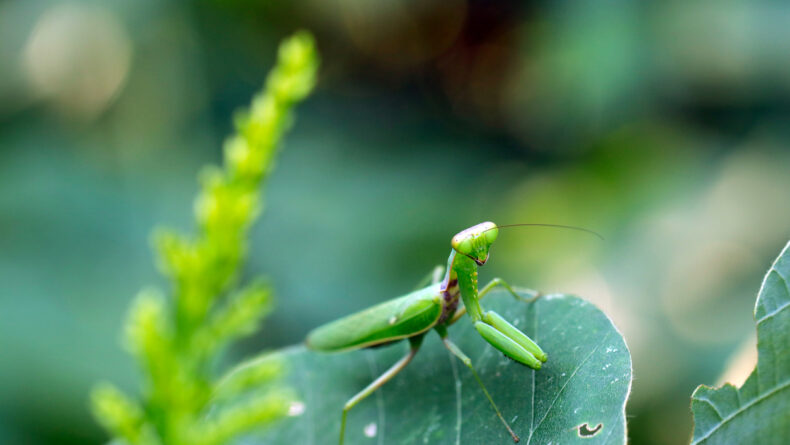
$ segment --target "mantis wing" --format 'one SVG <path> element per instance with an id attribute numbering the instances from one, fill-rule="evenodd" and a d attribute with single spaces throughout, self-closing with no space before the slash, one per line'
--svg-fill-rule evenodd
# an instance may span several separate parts
<path id="1" fill-rule="evenodd" d="M 442 312 L 442 300 L 439 294 L 438 286 L 434 285 L 377 305 L 319 327 L 310 332 L 306 340 L 307 348 L 320 351 L 337 351 L 369 347 L 413 336 L 426 331 L 436 324 Z"/>

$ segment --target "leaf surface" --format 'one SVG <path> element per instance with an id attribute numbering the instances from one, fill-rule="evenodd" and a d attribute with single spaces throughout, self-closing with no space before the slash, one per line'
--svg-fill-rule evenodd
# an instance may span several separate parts
<path id="1" fill-rule="evenodd" d="M 608 318 L 592 304 L 573 296 L 550 295 L 531 303 L 518 302 L 506 294 L 497 291 L 483 301 L 485 307 L 496 311 L 538 342 L 548 354 L 548 361 L 540 371 L 534 371 L 506 358 L 483 340 L 465 316 L 450 329 L 450 337 L 470 358 L 503 414 L 524 443 L 542 444 L 553 443 L 617 444 L 626 442 L 624 409 L 631 382 L 631 358 L 623 338 Z M 381 389 L 350 410 L 346 438 L 346 444 L 431 444 L 512 443 L 512 439 L 496 416 L 470 371 L 444 348 L 438 336 L 431 331 L 418 354 L 409 366 Z M 283 443 L 318 444 L 335 443 L 338 438 L 342 407 L 347 400 L 367 385 L 408 351 L 407 341 L 392 346 L 334 354 L 316 353 L 299 346 L 283 351 L 291 369 L 289 385 L 298 389 L 303 404 L 295 407 L 296 415 L 284 421 L 279 428 L 251 439 L 251 443 Z"/>
<path id="2" fill-rule="evenodd" d="M 722 388 L 713 388 L 703 385 L 699 386 L 692 395 L 692 408 L 695 423 L 692 444 L 743 443 L 768 444 L 790 444 L 790 243 L 788 243 L 767 273 L 760 289 L 754 311 L 757 329 L 758 362 L 756 367 L 740 389 L 726 383 Z"/>

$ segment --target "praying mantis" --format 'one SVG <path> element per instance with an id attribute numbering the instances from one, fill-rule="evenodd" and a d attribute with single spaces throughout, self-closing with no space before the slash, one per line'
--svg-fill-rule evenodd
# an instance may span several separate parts
<path id="1" fill-rule="evenodd" d="M 406 355 L 362 390 L 346 402 L 342 412 L 339 443 L 343 445 L 348 412 L 357 404 L 380 388 L 406 367 L 417 353 L 427 332 L 433 329 L 437 332 L 446 348 L 470 369 L 496 414 L 516 443 L 519 439 L 501 413 L 476 371 L 471 360 L 448 336 L 448 328 L 467 313 L 481 337 L 512 360 L 536 370 L 547 360 L 547 354 L 530 338 L 495 312 L 483 310 L 479 301 L 495 287 L 502 287 L 519 300 L 530 302 L 541 296 L 534 290 L 522 290 L 530 297 L 523 297 L 501 278 L 495 278 L 478 291 L 478 268 L 488 261 L 490 247 L 498 237 L 499 227 L 492 222 L 484 222 L 461 231 L 451 239 L 452 248 L 446 267 L 437 266 L 430 285 L 316 328 L 307 335 L 306 344 L 309 349 L 325 352 L 335 352 L 380 346 L 402 340 L 409 340 L 410 348 Z M 513 224 L 561 227 L 591 232 L 581 228 L 548 224 Z M 464 305 L 459 308 L 459 296 Z"/>

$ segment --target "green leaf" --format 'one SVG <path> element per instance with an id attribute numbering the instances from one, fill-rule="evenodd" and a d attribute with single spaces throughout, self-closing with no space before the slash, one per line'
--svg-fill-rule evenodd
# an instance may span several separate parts
<path id="1" fill-rule="evenodd" d="M 695 390 L 692 396 L 692 408 L 695 424 L 692 444 L 736 443 L 775 444 L 790 444 L 790 352 L 790 283 L 790 243 L 787 244 L 765 277 L 758 296 L 754 312 L 757 328 L 758 363 L 755 369 L 739 390 L 729 384 L 717 389 L 702 385 Z"/>
<path id="2" fill-rule="evenodd" d="M 483 301 L 485 307 L 496 311 L 537 341 L 548 354 L 548 360 L 540 371 L 535 371 L 509 360 L 483 340 L 465 316 L 450 329 L 450 337 L 470 357 L 496 403 L 523 443 L 541 444 L 582 442 L 586 444 L 626 443 L 626 429 L 624 408 L 631 384 L 631 358 L 625 342 L 610 320 L 592 304 L 573 296 L 551 295 L 529 304 L 516 301 L 507 294 L 498 291 Z M 346 444 L 431 444 L 512 443 L 512 439 L 496 416 L 470 371 L 444 348 L 436 334 L 429 333 L 422 348 L 409 366 L 381 389 L 350 410 L 346 438 Z M 289 385 L 300 390 L 301 405 L 292 407 L 292 416 L 266 435 L 257 437 L 254 443 L 333 443 L 337 440 L 343 404 L 406 353 L 408 348 L 404 341 L 387 347 L 330 354 L 309 351 L 302 347 L 295 347 L 282 352 L 291 368 Z M 585 438 L 579 437 L 582 431 L 590 435 Z"/>

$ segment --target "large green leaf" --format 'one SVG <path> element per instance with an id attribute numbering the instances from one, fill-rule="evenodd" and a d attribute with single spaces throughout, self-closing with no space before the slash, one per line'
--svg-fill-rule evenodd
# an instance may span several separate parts
<path id="1" fill-rule="evenodd" d="M 790 444 L 790 243 L 787 244 L 765 277 L 758 296 L 754 312 L 757 328 L 758 363 L 755 369 L 739 390 L 729 383 L 718 389 L 701 385 L 692 394 L 692 408 L 695 424 L 692 444 L 743 443 L 768 444 Z"/>
<path id="2" fill-rule="evenodd" d="M 484 341 L 465 317 L 450 329 L 450 337 L 469 355 L 503 414 L 524 443 L 624 443 L 626 436 L 624 407 L 631 385 L 631 358 L 625 342 L 610 320 L 592 304 L 573 296 L 551 295 L 530 304 L 515 301 L 510 295 L 495 293 L 484 301 L 485 306 L 498 312 L 537 341 L 548 354 L 548 361 L 541 370 L 535 371 L 507 359 Z M 512 443 L 512 439 L 498 419 L 469 370 L 445 349 L 436 334 L 430 332 L 419 353 L 408 367 L 380 390 L 356 406 L 349 414 L 346 444 L 431 444 Z M 333 354 L 316 353 L 297 346 L 283 352 L 291 367 L 291 386 L 300 389 L 303 412 L 283 422 L 278 429 L 255 439 L 255 443 L 331 444 L 337 440 L 342 407 L 346 400 L 363 388 L 404 354 L 409 348 L 403 342 L 388 347 Z"/>

